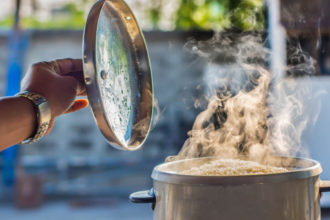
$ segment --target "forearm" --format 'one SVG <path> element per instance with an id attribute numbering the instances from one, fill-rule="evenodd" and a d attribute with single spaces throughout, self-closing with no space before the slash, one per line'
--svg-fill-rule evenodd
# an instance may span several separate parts
<path id="1" fill-rule="evenodd" d="M 0 98 L 0 151 L 8 147 L 16 144 L 30 137 L 34 134 L 37 124 L 36 119 L 36 115 L 33 103 L 27 99 L 22 97 L 7 97 L 5 98 Z"/>
<path id="2" fill-rule="evenodd" d="M 21 83 L 21 91 L 29 91 L 43 96 L 47 101 L 49 105 L 51 117 L 47 131 L 43 135 L 43 129 L 46 129 L 45 125 L 48 124 L 45 120 L 50 119 L 41 116 L 38 120 L 35 108 L 40 111 L 28 97 L 14 97 L 0 98 L 0 151 L 10 146 L 14 145 L 32 137 L 34 141 L 43 136 L 48 134 L 52 129 L 55 117 L 59 116 L 66 113 L 77 111 L 87 106 L 88 102 L 84 100 L 75 100 L 76 96 L 86 95 L 85 87 L 82 68 L 82 61 L 79 59 L 64 59 L 48 62 L 43 62 L 34 64 L 30 67 Z M 37 127 L 39 120 L 43 121 L 39 128 Z"/>

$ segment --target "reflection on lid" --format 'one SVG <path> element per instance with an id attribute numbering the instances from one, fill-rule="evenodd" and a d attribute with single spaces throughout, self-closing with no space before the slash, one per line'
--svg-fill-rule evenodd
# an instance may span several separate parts
<path id="1" fill-rule="evenodd" d="M 102 102 L 108 123 L 117 137 L 121 142 L 126 143 L 130 140 L 131 136 L 133 119 L 133 104 L 131 100 L 131 91 L 129 71 L 129 67 L 132 62 L 131 57 L 123 42 L 116 19 L 109 19 L 103 10 L 102 10 L 100 14 L 97 31 L 96 46 L 96 69 L 97 73 L 105 72 L 98 75 L 97 79 L 99 86 Z"/>

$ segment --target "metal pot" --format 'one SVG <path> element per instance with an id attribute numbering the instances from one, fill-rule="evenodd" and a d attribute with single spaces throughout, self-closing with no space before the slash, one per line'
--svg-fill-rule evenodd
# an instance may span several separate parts
<path id="1" fill-rule="evenodd" d="M 152 175 L 154 188 L 152 190 L 137 192 L 130 195 L 130 201 L 137 203 L 152 203 L 154 211 L 154 219 L 159 220 L 238 220 L 246 219 L 251 220 L 320 220 L 320 192 L 325 191 L 330 191 L 329 182 L 324 181 L 320 181 L 319 176 L 322 171 L 320 163 L 311 159 L 278 157 L 276 161 L 282 166 L 287 167 L 290 171 L 286 173 L 242 176 L 202 176 L 180 175 L 178 171 L 197 166 L 212 160 L 212 158 L 203 158 L 184 160 L 161 164 L 154 168 Z"/>

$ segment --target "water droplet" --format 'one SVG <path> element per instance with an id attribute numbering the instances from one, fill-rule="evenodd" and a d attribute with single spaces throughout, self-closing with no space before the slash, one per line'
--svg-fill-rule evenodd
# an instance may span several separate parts
<path id="1" fill-rule="evenodd" d="M 128 20 L 131 20 L 131 18 L 132 17 L 128 16 L 127 15 L 126 20 L 130 21 Z"/>

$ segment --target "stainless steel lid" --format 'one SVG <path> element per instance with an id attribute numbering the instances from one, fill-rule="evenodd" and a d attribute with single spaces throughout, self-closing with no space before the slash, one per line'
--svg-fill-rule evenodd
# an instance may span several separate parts
<path id="1" fill-rule="evenodd" d="M 151 124 L 153 107 L 153 94 L 152 77 L 149 58 L 143 35 L 133 14 L 124 1 L 120 0 L 100 0 L 94 4 L 89 14 L 84 32 L 83 43 L 83 61 L 84 75 L 88 98 L 97 124 L 104 136 L 112 146 L 120 149 L 129 150 L 136 150 L 143 144 L 149 132 Z"/>

